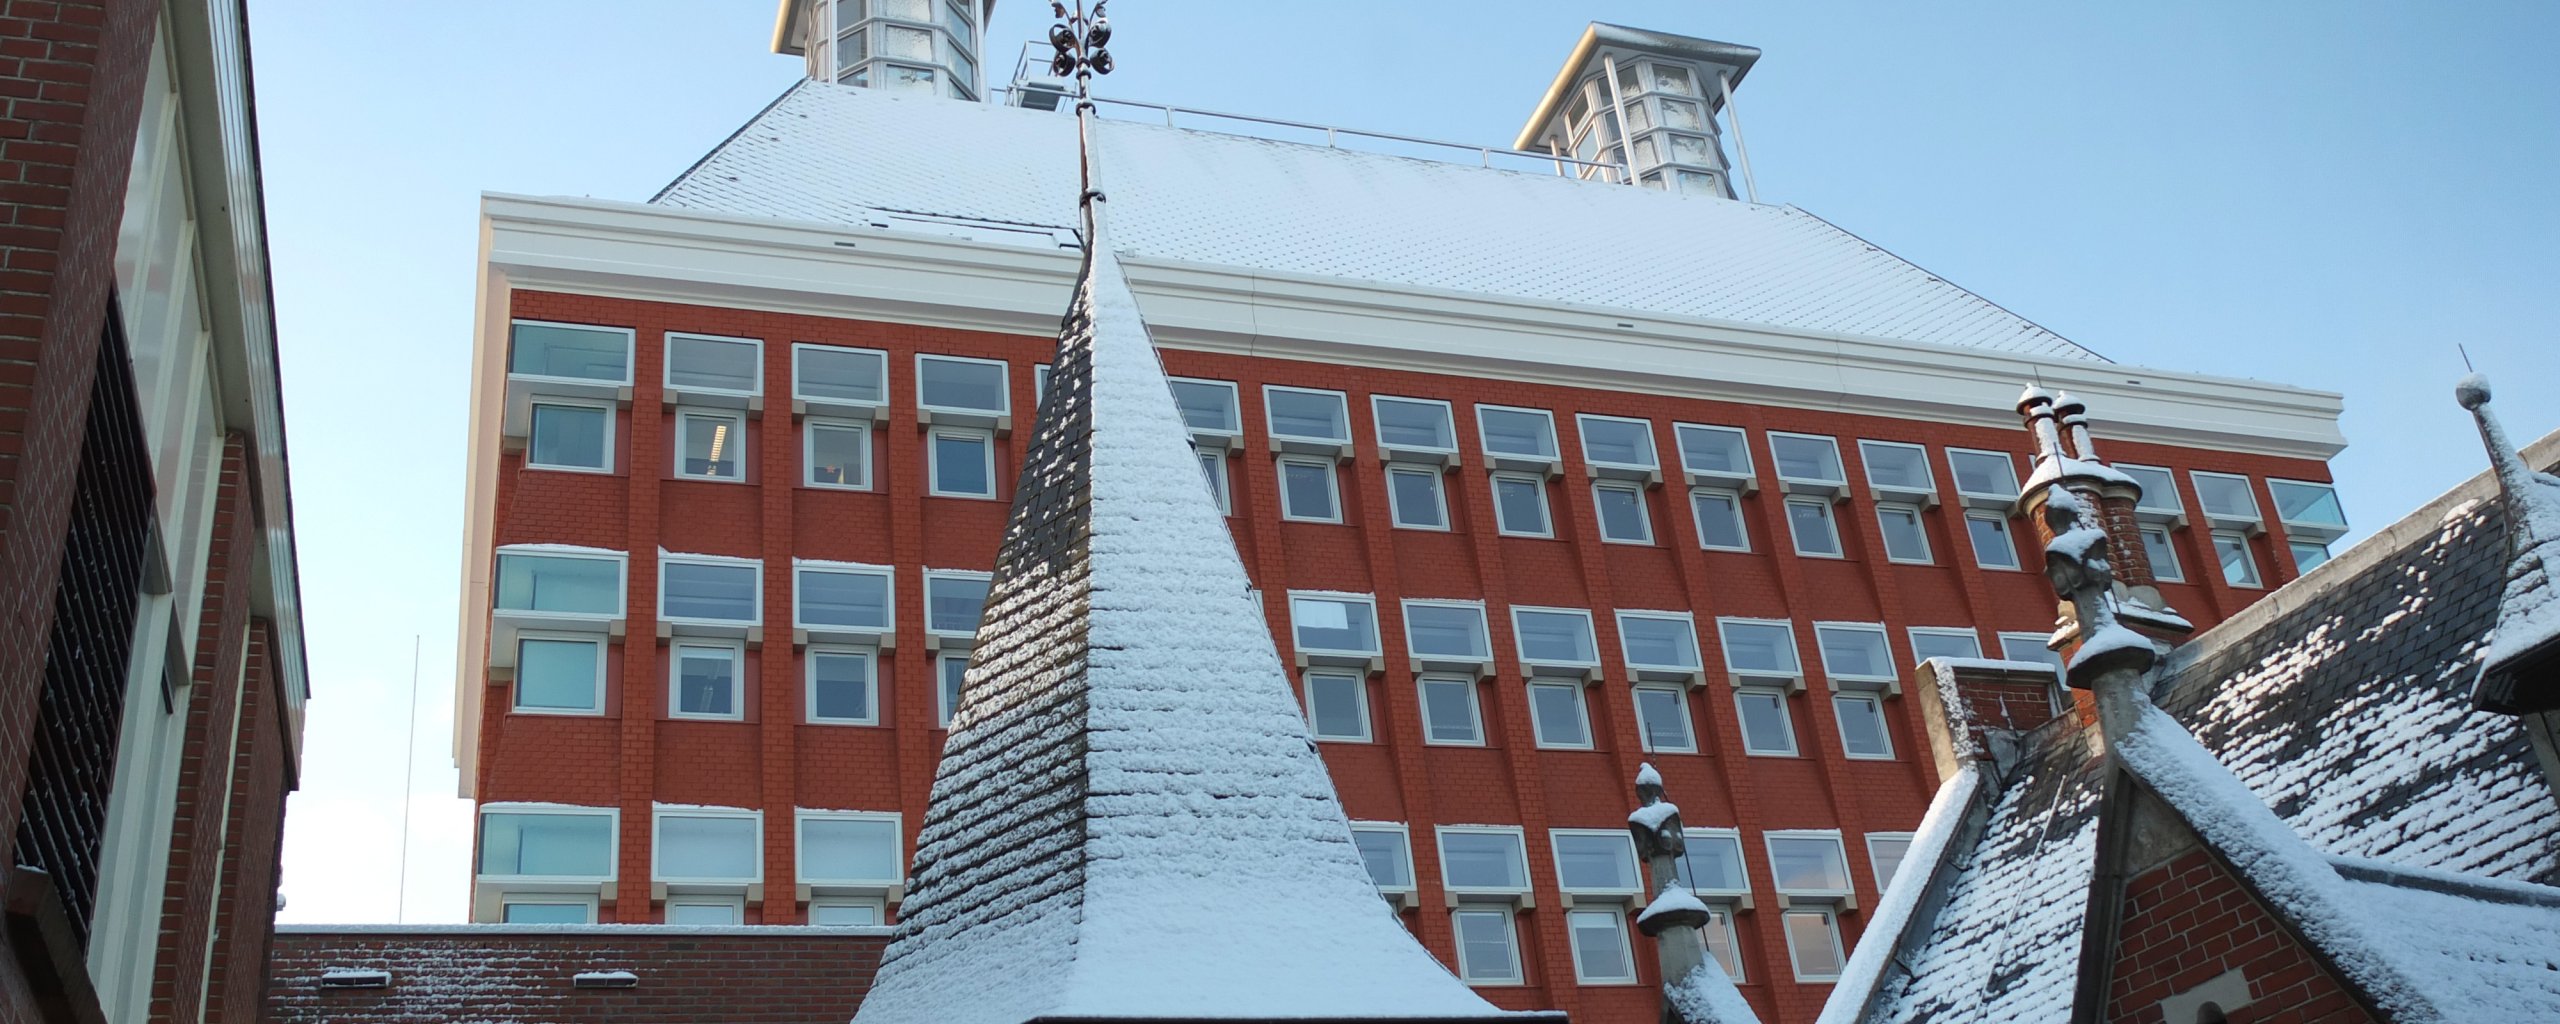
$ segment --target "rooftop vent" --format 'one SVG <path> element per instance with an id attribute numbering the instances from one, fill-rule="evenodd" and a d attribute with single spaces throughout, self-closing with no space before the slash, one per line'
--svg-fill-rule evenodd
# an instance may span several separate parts
<path id="1" fill-rule="evenodd" d="M 635 988 L 639 977 L 633 972 L 625 970 L 579 972 L 573 976 L 573 987 L 583 989 Z"/>
<path id="2" fill-rule="evenodd" d="M 325 989 L 340 989 L 389 988 L 391 983 L 391 973 L 385 969 L 342 967 L 332 967 L 325 970 L 319 978 L 319 986 Z"/>

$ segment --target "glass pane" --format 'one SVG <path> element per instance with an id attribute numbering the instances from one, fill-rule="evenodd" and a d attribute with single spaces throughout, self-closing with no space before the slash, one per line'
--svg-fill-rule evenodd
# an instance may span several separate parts
<path id="1" fill-rule="evenodd" d="M 1870 836 L 1868 840 L 1869 852 L 1880 891 L 1891 884 L 1911 844 L 1911 839 Z"/>
<path id="2" fill-rule="evenodd" d="M 2014 497 L 2018 492 L 2013 465 L 2007 455 L 1949 450 L 1948 455 L 1959 493 L 2004 497 Z"/>
<path id="3" fill-rule="evenodd" d="M 1515 625 L 1522 660 L 1566 664 L 1589 664 L 1596 661 L 1596 651 L 1589 620 L 1581 614 L 1549 611 L 1515 610 Z"/>
<path id="4" fill-rule="evenodd" d="M 840 35 L 837 47 L 837 68 L 839 72 L 852 68 L 868 56 L 866 33 L 860 29 L 855 29 Z"/>
<path id="5" fill-rule="evenodd" d="M 1334 468 L 1326 464 L 1284 461 L 1281 465 L 1284 513 L 1294 518 L 1330 521 L 1339 519 L 1334 500 Z"/>
<path id="6" fill-rule="evenodd" d="M 609 815 L 490 811 L 483 814 L 479 873 L 488 876 L 513 876 L 599 878 L 615 875 L 611 861 L 612 819 Z"/>
<path id="7" fill-rule="evenodd" d="M 1693 833 L 1685 835 L 1687 853 L 1678 865 L 1676 874 L 1680 881 L 1693 889 L 1708 892 L 1737 892 L 1748 890 L 1739 838 L 1731 835 Z"/>
<path id="8" fill-rule="evenodd" d="M 813 903 L 809 910 L 809 921 L 810 925 L 835 927 L 852 926 L 875 926 L 881 923 L 881 910 L 869 904 L 851 903 Z"/>
<path id="9" fill-rule="evenodd" d="M 2268 480 L 2268 487 L 2279 512 L 2279 518 L 2285 523 L 2345 528 L 2347 524 L 2335 490 L 2328 485 L 2275 480 Z"/>
<path id="10" fill-rule="evenodd" d="M 990 442 L 985 438 L 971 434 L 937 434 L 933 435 L 933 490 L 944 494 L 959 496 L 990 496 L 994 493 L 990 465 Z"/>
<path id="11" fill-rule="evenodd" d="M 1480 408 L 1478 412 L 1485 446 L 1490 453 L 1536 458 L 1553 458 L 1556 454 L 1551 419 L 1544 414 L 1526 411 L 1489 408 Z"/>
<path id="12" fill-rule="evenodd" d="M 1378 398 L 1375 403 L 1379 441 L 1385 446 L 1441 451 L 1454 451 L 1455 445 L 1448 407 L 1439 403 L 1387 398 Z"/>
<path id="13" fill-rule="evenodd" d="M 596 641 L 526 638 L 520 641 L 515 687 L 518 709 L 598 711 L 601 647 Z"/>
<path id="14" fill-rule="evenodd" d="M 1473 681 L 1459 679 L 1425 679 L 1421 686 L 1425 717 L 1430 739 L 1436 742 L 1469 743 L 1480 742 L 1474 705 Z"/>
<path id="15" fill-rule="evenodd" d="M 941 23 L 945 30 L 964 43 L 972 36 L 970 16 L 955 4 L 945 2 L 940 9 Z"/>
<path id="16" fill-rule="evenodd" d="M 741 450 L 744 446 L 743 428 L 738 418 L 725 415 L 685 414 L 679 420 L 682 451 L 681 472 L 688 476 L 738 480 L 742 474 Z"/>
<path id="17" fill-rule="evenodd" d="M 1710 921 L 1701 929 L 1702 937 L 1709 952 L 1717 961 L 1729 978 L 1738 984 L 1746 980 L 1738 957 L 1732 923 L 1726 911 L 1710 911 Z"/>
<path id="18" fill-rule="evenodd" d="M 1672 161 L 1680 163 L 1710 166 L 1722 166 L 1720 155 L 1705 137 L 1680 134 L 1665 134 L 1664 138 L 1668 140 Z"/>
<path id="19" fill-rule="evenodd" d="M 676 653 L 677 689 L 677 712 L 688 715 L 727 716 L 736 714 L 735 690 L 738 677 L 737 652 L 729 648 L 679 646 Z"/>
<path id="20" fill-rule="evenodd" d="M 1772 693 L 1749 692 L 1736 694 L 1746 749 L 1751 752 L 1792 754 L 1795 750 L 1794 738 L 1782 695 Z"/>
<path id="21" fill-rule="evenodd" d="M 958 635 L 974 635 L 978 628 L 991 581 L 983 577 L 933 575 L 926 578 L 928 629 L 934 632 Z"/>
<path id="22" fill-rule="evenodd" d="M 881 26 L 877 29 L 879 50 L 882 56 L 930 61 L 936 57 L 932 32 L 901 26 Z"/>
<path id="23" fill-rule="evenodd" d="M 1831 676 L 1849 678 L 1892 678 L 1896 675 L 1886 639 L 1881 631 L 1835 627 L 1817 627 L 1817 638 L 1821 648 L 1826 670 Z"/>
<path id="24" fill-rule="evenodd" d="M 749 565 L 707 564 L 669 561 L 662 564 L 662 617 L 750 622 L 755 621 L 759 568 Z"/>
<path id="25" fill-rule="evenodd" d="M 1772 434 L 1770 440 L 1780 477 L 1793 480 L 1835 483 L 1844 482 L 1835 443 L 1828 438 L 1780 435 Z"/>
<path id="26" fill-rule="evenodd" d="M 1650 533 L 1640 490 L 1626 487 L 1602 487 L 1594 489 L 1603 539 L 1617 541 L 1649 541 Z"/>
<path id="27" fill-rule="evenodd" d="M 1648 750 L 1682 752 L 1694 750 L 1684 697 L 1680 691 L 1655 688 L 1643 688 L 1635 691 L 1636 707 Z"/>
<path id="28" fill-rule="evenodd" d="M 1543 482 L 1528 479 L 1505 477 L 1495 479 L 1494 485 L 1500 529 L 1511 533 L 1544 536 L 1551 532 L 1547 519 Z"/>
<path id="29" fill-rule="evenodd" d="M 1398 889 L 1411 887 L 1413 882 L 1406 856 L 1404 833 L 1387 830 L 1355 828 L 1352 833 L 1356 846 L 1376 885 L 1382 888 Z"/>
<path id="30" fill-rule="evenodd" d="M 757 820 L 745 817 L 707 817 L 664 815 L 659 818 L 655 873 L 662 878 L 745 879 L 759 875 L 761 845 Z"/>
<path id="31" fill-rule="evenodd" d="M 1228 384 L 1176 380 L 1170 382 L 1173 395 L 1187 425 L 1193 430 L 1232 434 L 1240 432 L 1234 387 Z"/>
<path id="32" fill-rule="evenodd" d="M 1696 103 L 1682 100 L 1660 99 L 1655 101 L 1661 106 L 1661 123 L 1676 129 L 1699 130 L 1703 128 L 1702 111 Z"/>
<path id="33" fill-rule="evenodd" d="M 799 571 L 799 621 L 809 625 L 887 629 L 889 614 L 889 578 L 884 574 L 830 571 L 804 568 Z"/>
<path id="34" fill-rule="evenodd" d="M 875 0 L 876 12 L 879 16 L 919 22 L 928 22 L 932 19 L 931 8 L 933 0 Z"/>
<path id="35" fill-rule="evenodd" d="M 1540 684 L 1529 687 L 1538 741 L 1544 744 L 1566 746 L 1586 746 L 1590 743 L 1579 685 L 1570 684 Z"/>
<path id="36" fill-rule="evenodd" d="M 2289 545 L 2295 560 L 2298 573 L 2306 573 L 2329 560 L 2331 556 L 2328 545 L 2319 543 L 2295 541 Z"/>
<path id="37" fill-rule="evenodd" d="M 759 378 L 759 346 L 752 342 L 669 334 L 667 338 L 668 354 L 667 386 L 679 388 L 747 392 L 756 392 Z"/>
<path id="38" fill-rule="evenodd" d="M 1695 90 L 1689 73 L 1686 69 L 1659 64 L 1648 64 L 1654 75 L 1654 88 L 1659 91 L 1683 95 L 1695 95 Z"/>
<path id="39" fill-rule="evenodd" d="M 1375 653 L 1378 648 L 1374 609 L 1367 603 L 1315 597 L 1292 597 L 1291 610 L 1297 646 L 1303 649 L 1357 653 Z"/>
<path id="40" fill-rule="evenodd" d="M 728 903 L 693 903 L 671 902 L 667 906 L 665 923 L 671 925 L 706 926 L 729 926 L 739 924 L 740 908 Z"/>
<path id="41" fill-rule="evenodd" d="M 1706 473 L 1746 475 L 1751 471 L 1744 434 L 1738 430 L 1690 425 L 1679 425 L 1676 430 L 1685 466 L 1691 470 Z"/>
<path id="42" fill-rule="evenodd" d="M 800 397 L 872 405 L 886 404 L 887 399 L 885 381 L 885 358 L 881 353 L 830 348 L 802 347 L 795 349 L 796 369 L 796 392 Z"/>
<path id="43" fill-rule="evenodd" d="M 1453 887 L 1476 890 L 1514 890 L 1527 888 L 1519 834 L 1505 832 L 1445 832 L 1440 835 L 1446 880 Z"/>
<path id="44" fill-rule="evenodd" d="M 1933 486 L 1923 449 L 1861 441 L 1861 453 L 1868 479 L 1872 485 L 1883 488 L 1907 490 L 1932 490 Z"/>
<path id="45" fill-rule="evenodd" d="M 1684 619 L 1645 617 L 1621 615 L 1619 623 L 1625 656 L 1630 665 L 1680 669 L 1699 668 L 1699 654 L 1692 624 Z"/>
<path id="46" fill-rule="evenodd" d="M 868 721 L 873 719 L 870 658 L 860 655 L 836 653 L 811 653 L 810 658 L 812 677 L 812 687 L 810 715 L 815 718 L 848 721 Z"/>
<path id="47" fill-rule="evenodd" d="M 1399 526 L 1440 529 L 1448 525 L 1440 494 L 1441 474 L 1437 471 L 1409 471 L 1397 470 L 1388 473 L 1395 523 Z"/>
<path id="48" fill-rule="evenodd" d="M 1929 560 L 1927 537 L 1918 512 L 1910 508 L 1885 507 L 1878 510 L 1878 517 L 1888 558 L 1901 561 L 1924 562 Z"/>
<path id="49" fill-rule="evenodd" d="M 2184 511 L 2176 486 L 2174 475 L 2167 470 L 2148 467 L 2116 464 L 2115 468 L 2136 481 L 2143 492 L 2136 506 L 2140 509 L 2175 513 Z"/>
<path id="50" fill-rule="evenodd" d="M 1701 492 L 1692 495 L 1693 511 L 1697 520 L 1702 547 L 1737 550 L 1748 548 L 1737 497 L 1723 492 Z"/>
<path id="51" fill-rule="evenodd" d="M 2003 660 L 2051 665 L 2058 671 L 2062 668 L 2061 655 L 2046 645 L 2046 639 L 2039 635 L 2004 635 L 1999 638 Z"/>
<path id="52" fill-rule="evenodd" d="M 1916 658 L 1923 661 L 1933 658 L 1975 659 L 1982 655 L 1977 635 L 1970 633 L 1925 633 L 1914 631 L 1911 636 Z"/>
<path id="53" fill-rule="evenodd" d="M 1880 701 L 1870 697 L 1854 695 L 1841 695 L 1834 698 L 1835 711 L 1845 750 L 1850 755 L 1864 757 L 1886 757 L 1891 755 L 1890 741 L 1882 714 Z"/>
<path id="54" fill-rule="evenodd" d="M 1318 738 L 1361 739 L 1366 737 L 1364 682 L 1356 677 L 1331 673 L 1309 674 L 1307 681 L 1312 727 Z"/>
<path id="55" fill-rule="evenodd" d="M 2183 580 L 2183 569 L 2167 530 L 2159 527 L 2149 527 L 2141 530 L 2139 534 L 2156 580 L 2164 582 L 2179 582 Z"/>
<path id="56" fill-rule="evenodd" d="M 1644 131 L 1653 127 L 1654 122 L 1647 105 L 1641 102 L 1629 102 L 1624 109 L 1629 131 L 1634 132 Z M 1650 140 L 1645 140 L 1639 145 L 1643 148 Z"/>
<path id="57" fill-rule="evenodd" d="M 938 724 L 947 726 L 961 704 L 968 660 L 964 654 L 946 653 L 937 658 L 936 669 L 940 685 L 939 690 Z"/>
<path id="58" fill-rule="evenodd" d="M 2254 587 L 2260 584 L 2254 556 L 2246 538 L 2233 534 L 2217 533 L 2213 536 L 2214 546 L 2227 583 L 2234 586 Z"/>
<path id="59" fill-rule="evenodd" d="M 1462 974 L 1468 980 L 1509 980 L 1515 976 L 1510 915 L 1508 911 L 1460 911 L 1455 916 Z"/>
<path id="60" fill-rule="evenodd" d="M 889 65 L 884 69 L 883 86 L 894 92 L 933 94 L 937 89 L 938 76 L 933 69 L 912 67 L 900 65 Z"/>
<path id="61" fill-rule="evenodd" d="M 2010 535 L 2008 522 L 2005 518 L 1989 516 L 1968 516 L 1965 521 L 1977 563 L 1986 568 L 2014 569 L 2019 566 L 2017 551 Z"/>
<path id="62" fill-rule="evenodd" d="M 509 924 L 535 924 L 542 925 L 590 923 L 590 908 L 583 903 L 531 903 L 510 901 L 503 905 L 502 922 Z"/>
<path id="63" fill-rule="evenodd" d="M 1791 627 L 1782 623 L 1724 622 L 1718 625 L 1728 666 L 1737 673 L 1793 677 L 1800 672 Z"/>
<path id="64" fill-rule="evenodd" d="M 1634 891 L 1641 887 L 1635 873 L 1632 839 L 1625 833 L 1601 835 L 1558 832 L 1553 838 L 1561 888 L 1578 891 Z"/>
<path id="65" fill-rule="evenodd" d="M 594 407 L 535 404 L 533 408 L 527 460 L 532 465 L 594 469 L 610 469 L 606 455 L 606 433 L 613 416 L 606 410 Z"/>
<path id="66" fill-rule="evenodd" d="M 1844 856 L 1837 840 L 1827 838 L 1788 837 L 1771 836 L 1768 840 L 1774 877 L 1780 890 L 1823 893 L 1848 891 L 1850 887 Z"/>
<path id="67" fill-rule="evenodd" d="M 509 370 L 513 374 L 619 383 L 629 382 L 629 356 L 632 334 L 616 329 L 516 322 L 512 325 Z"/>
<path id="68" fill-rule="evenodd" d="M 919 364 L 919 403 L 929 408 L 998 413 L 1005 411 L 1010 407 L 1005 392 L 1006 367 L 1000 363 L 924 358 Z"/>
<path id="69" fill-rule="evenodd" d="M 868 485 L 868 458 L 870 446 L 867 430 L 863 428 L 811 423 L 807 428 L 810 432 L 810 483 L 820 485 L 847 487 L 863 487 Z"/>
<path id="70" fill-rule="evenodd" d="M 1790 911 L 1784 915 L 1786 931 L 1797 975 L 1806 978 L 1824 978 L 1836 976 L 1841 970 L 1841 958 L 1832 920 L 1827 913 L 1816 911 Z"/>
<path id="71" fill-rule="evenodd" d="M 1595 981 L 1631 978 L 1625 930 L 1614 913 L 1577 911 L 1570 915 L 1575 959 L 1583 978 Z"/>
<path id="72" fill-rule="evenodd" d="M 1585 457 L 1588 461 L 1607 464 L 1650 467 L 1655 465 L 1649 422 L 1584 418 L 1580 422 Z"/>
<path id="73" fill-rule="evenodd" d="M 2200 502 L 2208 514 L 2231 519 L 2257 519 L 2257 509 L 2246 478 L 2242 477 L 2196 473 L 2193 477 Z"/>
<path id="74" fill-rule="evenodd" d="M 622 612 L 620 563 L 616 560 L 501 553 L 498 557 L 497 607 L 502 610 L 553 612 L 596 615 L 618 615 Z"/>
<path id="75" fill-rule="evenodd" d="M 824 818 L 811 817 L 800 820 L 801 880 L 864 883 L 894 883 L 902 878 L 898 854 L 900 840 L 897 823 L 889 819 Z"/>
<path id="76" fill-rule="evenodd" d="M 1214 500 L 1223 511 L 1228 505 L 1225 480 L 1226 466 L 1226 454 L 1220 450 L 1194 450 L 1201 467 L 1204 482 Z"/>
<path id="77" fill-rule="evenodd" d="M 1482 611 L 1478 607 L 1442 605 L 1407 605 L 1406 612 L 1409 640 L 1414 653 L 1466 659 L 1484 659 L 1489 657 Z"/>
<path id="78" fill-rule="evenodd" d="M 1266 397 L 1271 430 L 1274 435 L 1341 442 L 1349 439 L 1345 407 L 1342 396 L 1336 394 L 1274 389 L 1266 389 Z"/>

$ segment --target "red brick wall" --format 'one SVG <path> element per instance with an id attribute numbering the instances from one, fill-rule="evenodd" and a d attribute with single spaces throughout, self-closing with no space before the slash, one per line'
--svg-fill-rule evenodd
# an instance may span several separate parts
<path id="1" fill-rule="evenodd" d="M 1953 494 L 1944 446 L 2026 452 L 2023 429 L 1965 427 L 1861 415 L 1197 352 L 1164 352 L 1171 373 L 1237 382 L 1247 437 L 1229 465 L 1238 549 L 1260 588 L 1285 657 L 1288 589 L 1342 589 L 1375 594 L 1387 658 L 1369 688 L 1376 743 L 1322 745 L 1352 817 L 1412 823 L 1421 908 L 1405 918 L 1430 949 L 1453 959 L 1431 823 L 1525 823 L 1537 907 L 1518 916 L 1529 984 L 1484 991 L 1504 1007 L 1559 1007 L 1598 1022 L 1651 1016 L 1644 988 L 1575 986 L 1546 827 L 1621 828 L 1637 764 L 1654 762 L 1693 826 L 1740 826 L 1761 907 L 1774 907 L 1762 829 L 1841 829 L 1863 907 L 1876 898 L 1862 834 L 1914 829 L 1930 799 L 1927 745 L 1910 699 L 1886 700 L 1895 760 L 1843 757 L 1810 622 L 1886 622 L 1897 661 L 1912 661 L 1905 626 L 1978 626 L 1989 654 L 1999 631 L 2050 631 L 2054 601 L 2019 525 L 2021 572 L 1975 568 L 1956 508 L 1926 514 L 1936 565 L 1889 564 L 1864 486 L 1836 511 L 1848 558 L 1792 556 L 1765 436 L 1770 429 L 1835 436 L 1850 480 L 1863 480 L 1858 438 L 1928 443 L 1938 485 Z M 652 800 L 765 808 L 768 881 L 792 878 L 792 806 L 899 810 L 911 835 L 920 826 L 939 745 L 917 567 L 985 569 L 993 564 L 1003 504 L 927 496 L 913 380 L 917 352 L 1007 359 L 1018 429 L 998 443 L 999 495 L 1006 498 L 1033 401 L 1031 366 L 1051 359 L 1050 339 L 557 293 L 515 292 L 514 316 L 636 328 L 635 395 L 617 430 L 615 475 L 523 471 L 518 455 L 500 461 L 494 543 L 573 543 L 629 551 L 628 640 L 619 646 L 604 718 L 511 715 L 503 686 L 486 691 L 478 769 L 479 799 L 614 805 L 622 811 L 620 880 L 607 920 L 648 921 Z M 655 551 L 760 557 L 767 628 L 748 722 L 666 721 L 664 648 L 654 641 Z M 883 728 L 800 725 L 801 661 L 787 643 L 792 556 L 896 564 L 898 645 L 881 656 Z M 674 330 L 763 339 L 766 413 L 750 424 L 747 485 L 671 479 L 672 416 L 662 406 L 662 336 Z M 787 412 L 792 342 L 885 349 L 891 372 L 891 418 L 875 433 L 873 493 L 800 488 L 801 440 Z M 1485 599 L 1499 674 L 1481 687 L 1487 747 L 1424 746 L 1398 601 L 1404 597 Z M 1505 608 L 1513 604 L 1593 608 L 1606 680 L 1586 690 L 1596 750 L 1537 750 Z M 1347 526 L 1281 522 L 1260 389 L 1266 382 L 1346 391 L 1358 455 L 1339 475 Z M 1694 610 L 1711 682 L 1688 696 L 1699 754 L 1642 752 L 1612 609 Z M 1711 622 L 1717 615 L 1792 619 L 1813 682 L 1791 705 L 1803 758 L 1745 757 Z M 1391 529 L 1369 411 L 1372 394 L 1451 400 L 1463 456 L 1444 482 L 1455 530 L 1435 533 Z M 1479 402 L 1553 410 L 1566 466 L 1549 493 L 1557 540 L 1498 537 L 1473 417 Z M 1656 546 L 1603 545 L 1597 533 L 1573 413 L 1647 417 L 1675 481 L 1647 492 Z M 1676 463 L 1675 421 L 1747 428 L 1762 490 L 1744 501 L 1754 552 L 1701 551 Z M 1738 915 L 1746 994 L 1772 1022 L 1812 1020 L 1829 985 L 1794 983 L 1774 912 Z M 2109 455 L 2140 463 L 2324 480 L 2320 463 L 2110 442 Z M 2212 577 L 2208 542 L 2193 530 L 2181 533 L 2193 584 L 2163 586 L 2170 602 L 2206 626 L 2255 598 Z M 748 921 L 798 921 L 788 885 L 774 884 Z M 1643 983 L 1654 984 L 1649 948 L 1633 943 Z M 1849 941 L 1865 924 L 1855 911 L 1841 919 Z"/>
<path id="2" fill-rule="evenodd" d="M 243 665 L 246 653 L 254 514 L 249 500 L 244 436 L 235 432 L 224 439 L 197 652 L 189 694 L 163 906 L 164 917 L 152 993 L 152 1013 L 156 1018 L 192 1020 L 198 1017 L 217 896 L 224 881 L 221 856 L 231 787 Z"/>
<path id="3" fill-rule="evenodd" d="M 215 931 L 205 1002 L 207 1024 L 249 1024 L 261 1020 L 268 979 L 268 954 L 280 880 L 279 850 L 287 795 L 295 783 L 286 699 L 271 657 L 271 622 L 254 620 L 249 631 L 246 679 L 242 688 L 238 745 L 232 754 L 234 784 L 227 795 L 229 828 L 224 837 L 224 886 L 213 924 Z"/>
<path id="4" fill-rule="evenodd" d="M 2223 1007 L 2231 1024 L 2369 1024 L 2375 1019 L 2351 993 L 2311 955 L 2297 937 L 2205 850 L 2198 848 L 2134 877 L 2126 887 L 2103 1020 L 2144 1020 L 2158 1016 L 2153 1007 L 2164 998 L 2186 992 L 2235 969 L 2246 975 L 2251 1001 L 2246 1007 Z"/>
<path id="5" fill-rule="evenodd" d="M 562 1024 L 688 1024 L 714 1020 L 736 1024 L 844 1024 L 870 986 L 885 941 L 885 930 L 771 929 L 736 932 L 622 926 L 586 929 L 466 927 L 401 931 L 394 929 L 337 932 L 291 928 L 278 930 L 266 1019 L 274 1024 L 356 1024 L 429 1020 L 537 1020 Z M 394 978 L 388 989 L 323 990 L 316 981 L 330 967 L 387 968 Z M 635 988 L 579 989 L 571 984 L 575 973 L 625 969 L 639 975 Z"/>

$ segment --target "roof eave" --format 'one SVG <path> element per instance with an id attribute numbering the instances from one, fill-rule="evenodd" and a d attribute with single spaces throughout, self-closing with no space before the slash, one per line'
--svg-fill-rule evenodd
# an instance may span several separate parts
<path id="1" fill-rule="evenodd" d="M 1520 132 L 1512 148 L 1530 151 L 1557 109 L 1568 100 L 1574 81 L 1600 47 L 1612 46 L 1656 52 L 1729 68 L 1728 85 L 1737 87 L 1762 52 L 1756 47 L 1595 22 L 1589 24 Z M 1708 96 L 1709 107 L 1721 109 L 1721 97 Z"/>

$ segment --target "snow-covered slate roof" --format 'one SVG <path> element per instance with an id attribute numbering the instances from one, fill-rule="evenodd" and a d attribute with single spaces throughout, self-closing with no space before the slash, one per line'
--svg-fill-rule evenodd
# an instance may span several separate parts
<path id="1" fill-rule="evenodd" d="M 1040 1018 L 1169 1019 L 1496 1019 L 1504 1016 L 1449 973 L 1403 929 L 1367 874 L 1222 518 L 1201 482 L 1185 429 L 1137 308 L 1106 242 L 1086 262 L 1021 474 L 981 627 L 929 802 L 901 925 L 856 1019 L 863 1024 L 1014 1024 Z"/>
<path id="2" fill-rule="evenodd" d="M 2067 359 L 2100 360 L 2098 355 L 1794 207 L 1758 205 L 1557 177 L 1123 121 L 1102 121 L 1096 129 L 1116 210 L 1115 236 L 1122 256 L 1747 323 L 1777 328 L 1962 346 Z M 945 231 L 1052 247 L 1075 226 L 1074 119 L 1055 114 L 803 81 L 651 200 L 688 209 L 813 222 Z"/>

